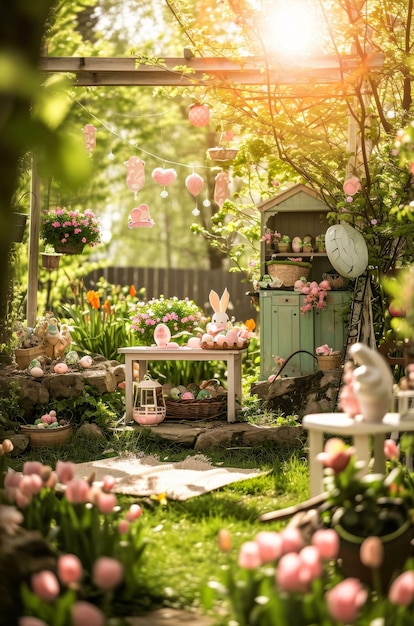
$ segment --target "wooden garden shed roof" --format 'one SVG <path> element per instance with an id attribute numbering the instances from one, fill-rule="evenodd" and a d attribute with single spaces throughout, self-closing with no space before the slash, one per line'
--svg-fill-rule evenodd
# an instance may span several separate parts
<path id="1" fill-rule="evenodd" d="M 328 209 L 326 205 L 315 190 L 302 184 L 296 184 L 261 203 L 256 207 L 263 213 L 273 209 L 275 213 L 287 211 L 290 212 L 295 209 L 299 210 L 314 211 L 327 211 Z"/>

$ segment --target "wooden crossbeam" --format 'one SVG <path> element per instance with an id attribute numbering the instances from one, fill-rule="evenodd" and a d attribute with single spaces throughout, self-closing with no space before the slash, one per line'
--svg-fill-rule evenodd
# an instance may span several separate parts
<path id="1" fill-rule="evenodd" d="M 149 86 L 228 85 L 266 85 L 268 82 L 273 85 L 321 85 L 341 81 L 352 81 L 352 78 L 383 67 L 383 55 L 372 55 L 363 63 L 356 56 L 343 56 L 339 61 L 337 56 L 327 55 L 299 61 L 275 60 L 268 72 L 264 71 L 265 65 L 263 59 L 258 57 L 248 57 L 234 61 L 224 58 L 201 58 L 197 57 L 167 58 L 158 59 L 154 64 L 140 63 L 136 58 L 70 57 L 41 57 L 39 68 L 45 74 L 60 73 L 74 74 L 74 84 L 81 86 Z"/>

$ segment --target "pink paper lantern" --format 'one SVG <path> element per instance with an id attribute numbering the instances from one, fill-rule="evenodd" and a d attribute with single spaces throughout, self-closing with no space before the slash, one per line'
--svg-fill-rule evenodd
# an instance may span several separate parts
<path id="1" fill-rule="evenodd" d="M 83 127 L 83 131 L 85 143 L 85 147 L 88 153 L 92 153 L 96 146 L 96 128 L 92 124 L 88 124 Z"/>
<path id="2" fill-rule="evenodd" d="M 186 177 L 185 183 L 186 187 L 191 194 L 195 197 L 199 195 L 199 194 L 203 188 L 204 184 L 204 180 L 198 173 L 193 173 Z"/>
<path id="3" fill-rule="evenodd" d="M 360 180 L 356 177 L 354 176 L 344 182 L 343 187 L 343 189 L 346 195 L 351 196 L 355 195 L 356 193 L 360 191 L 362 187 Z"/>
<path id="4" fill-rule="evenodd" d="M 209 124 L 210 120 L 210 109 L 204 104 L 200 104 L 196 103 L 191 105 L 190 104 L 188 119 L 191 124 L 196 127 L 203 127 Z"/>

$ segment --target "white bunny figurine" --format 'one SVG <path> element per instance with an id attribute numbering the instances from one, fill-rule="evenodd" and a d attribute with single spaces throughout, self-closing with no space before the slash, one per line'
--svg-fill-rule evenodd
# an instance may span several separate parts
<path id="1" fill-rule="evenodd" d="M 229 319 L 228 315 L 226 311 L 229 301 L 229 293 L 226 287 L 220 299 L 215 290 L 211 290 L 209 296 L 209 300 L 214 313 L 212 317 L 212 322 L 206 325 L 207 333 L 214 335 L 222 330 L 226 329 Z"/>

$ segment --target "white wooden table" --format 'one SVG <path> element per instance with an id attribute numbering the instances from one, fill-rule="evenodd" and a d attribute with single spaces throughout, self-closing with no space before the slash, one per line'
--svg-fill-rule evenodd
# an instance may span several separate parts
<path id="1" fill-rule="evenodd" d="M 146 373 L 148 361 L 223 361 L 227 363 L 227 422 L 234 422 L 236 418 L 236 402 L 242 403 L 242 356 L 243 350 L 207 350 L 200 348 L 190 348 L 184 347 L 167 349 L 155 347 L 138 346 L 132 347 L 119 348 L 117 353 L 125 355 L 125 380 L 126 406 L 125 423 L 127 424 L 133 421 L 133 364 L 136 360 L 139 364 L 139 379 L 142 380 Z"/>
<path id="2" fill-rule="evenodd" d="M 306 415 L 302 421 L 303 427 L 309 431 L 310 497 L 318 495 L 323 491 L 323 465 L 316 457 L 324 449 L 324 434 L 344 436 L 352 438 L 355 449 L 357 460 L 365 462 L 365 471 L 368 472 L 368 465 L 373 455 L 373 472 L 385 473 L 384 438 L 387 433 L 396 432 L 414 432 L 414 419 L 401 419 L 400 413 L 387 413 L 380 423 L 366 422 L 351 418 L 344 413 L 320 413 Z"/>

